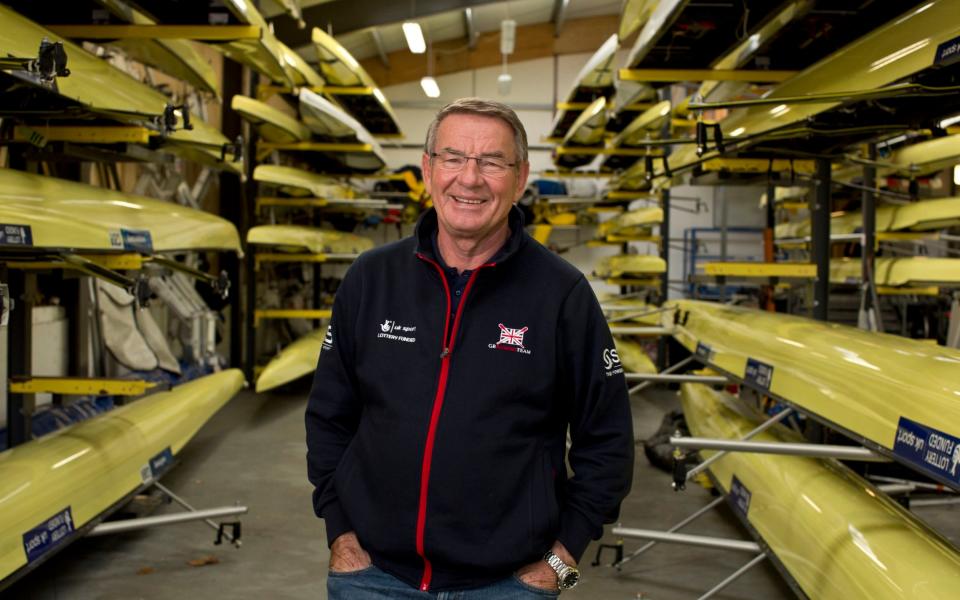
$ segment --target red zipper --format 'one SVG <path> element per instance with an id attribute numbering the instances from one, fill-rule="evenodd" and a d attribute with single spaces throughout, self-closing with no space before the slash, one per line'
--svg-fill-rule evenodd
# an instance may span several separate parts
<path id="1" fill-rule="evenodd" d="M 451 301 L 450 289 L 444 272 L 439 263 L 417 252 L 417 257 L 432 265 L 438 272 L 446 294 L 447 306 L 445 314 L 444 336 L 441 355 L 441 369 L 432 408 L 422 464 L 416 534 L 416 551 L 424 562 L 424 569 L 419 589 L 425 592 L 429 590 L 432 577 L 432 565 L 426 554 L 424 546 L 428 489 L 434 443 L 448 379 L 450 355 L 454 346 L 457 332 L 467 297 L 472 287 L 480 268 L 492 266 L 496 263 L 483 264 L 471 273 L 459 303 L 452 328 L 448 333 Z"/>

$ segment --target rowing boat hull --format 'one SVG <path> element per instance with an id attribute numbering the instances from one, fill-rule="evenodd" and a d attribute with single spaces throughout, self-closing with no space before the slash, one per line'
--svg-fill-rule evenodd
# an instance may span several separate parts
<path id="1" fill-rule="evenodd" d="M 960 554 L 953 545 L 883 493 L 836 461 L 804 457 L 735 453 L 726 454 L 709 468 L 736 513 L 766 545 L 779 565 L 807 597 L 823 600 L 858 598 L 904 599 L 921 597 L 935 599 L 953 598 L 960 584 Z M 682 384 L 681 400 L 689 429 L 694 436 L 725 439 L 740 439 L 759 423 L 739 409 L 732 398 L 700 384 Z M 762 442 L 793 442 L 804 441 L 787 429 L 778 426 L 752 438 Z M 715 454 L 711 451 L 700 451 L 705 458 Z"/>
<path id="2" fill-rule="evenodd" d="M 217 74 L 211 64 L 200 54 L 194 42 L 176 39 L 139 39 L 135 40 L 117 40 L 109 43 L 121 49 L 129 56 L 143 63 L 156 68 L 191 85 L 198 90 L 210 93 L 219 99 L 220 94 Z M 128 23 L 136 25 L 155 25 L 156 21 L 120 0 L 97 0 L 113 14 Z"/>
<path id="3" fill-rule="evenodd" d="M 591 103 L 576 119 L 563 139 L 561 145 L 566 151 L 575 150 L 579 147 L 596 148 L 602 148 L 604 143 L 605 127 L 608 119 L 605 97 L 600 97 Z M 554 160 L 555 164 L 561 168 L 570 169 L 585 165 L 595 160 L 595 154 L 588 153 L 582 154 L 565 153 L 556 153 Z"/>
<path id="4" fill-rule="evenodd" d="M 566 97 L 566 103 L 592 102 L 599 96 L 609 97 L 613 94 L 615 63 L 615 57 L 619 44 L 618 37 L 615 33 L 603 43 L 600 47 L 588 60 L 576 77 L 572 86 Z M 580 113 L 579 109 L 560 109 L 557 114 L 552 124 L 550 137 L 560 139 L 564 138 Z"/>
<path id="5" fill-rule="evenodd" d="M 960 225 L 960 197 L 921 201 L 903 205 L 886 205 L 875 208 L 875 227 L 877 232 L 900 231 L 932 231 Z M 831 217 L 831 234 L 848 234 L 862 230 L 862 213 L 858 211 L 851 211 Z M 811 235 L 810 220 L 801 220 L 777 225 L 775 229 L 775 237 L 780 238 L 807 237 Z"/>
<path id="6" fill-rule="evenodd" d="M 286 193 L 293 196 L 312 196 L 318 198 L 349 198 L 353 196 L 353 191 L 350 187 L 340 184 L 336 179 L 298 168 L 276 165 L 260 164 L 254 170 L 253 179 L 260 183 L 278 186 Z"/>
<path id="7" fill-rule="evenodd" d="M 663 222 L 663 210 L 658 207 L 645 207 L 626 212 L 602 223 L 598 227 L 598 232 L 601 236 L 616 235 L 625 235 L 633 233 L 641 229 L 646 229 Z"/>
<path id="8" fill-rule="evenodd" d="M 922 431 L 948 439 L 960 439 L 960 377 L 960 351 L 897 336 L 860 330 L 852 327 L 783 314 L 689 300 L 668 301 L 663 323 L 674 328 L 673 337 L 702 361 L 831 425 L 874 449 L 921 470 L 944 483 L 960 490 L 960 471 L 943 466 L 943 458 L 929 445 L 918 457 L 904 441 Z"/>
<path id="9" fill-rule="evenodd" d="M 614 339 L 620 362 L 628 373 L 652 374 L 658 372 L 653 362 L 640 344 L 629 339 L 617 336 Z"/>
<path id="10" fill-rule="evenodd" d="M 324 339 L 325 330 L 315 330 L 300 338 L 280 351 L 266 366 L 256 381 L 256 392 L 261 393 L 278 387 L 312 373 L 315 369 Z"/>
<path id="11" fill-rule="evenodd" d="M 781 84 L 765 97 L 770 100 L 808 95 L 855 92 L 873 90 L 904 80 L 934 65 L 937 48 L 960 36 L 960 25 L 954 17 L 956 5 L 948 0 L 934 0 L 873 31 Z M 761 140 L 784 135 L 786 130 L 802 130 L 806 120 L 840 105 L 840 101 L 781 104 L 773 106 L 752 106 L 733 110 L 720 124 L 726 140 Z M 674 171 L 719 155 L 714 149 L 698 157 L 694 145 L 687 145 L 671 155 L 670 166 Z M 664 175 L 661 168 L 656 175 Z"/>
<path id="12" fill-rule="evenodd" d="M 371 151 L 339 151 L 330 153 L 342 164 L 350 170 L 364 172 L 375 172 L 387 164 L 379 144 L 367 130 L 358 122 L 332 103 L 308 89 L 301 89 L 299 93 L 299 102 L 301 115 L 305 124 L 318 138 L 345 143 L 356 143 L 369 145 Z"/>
<path id="13" fill-rule="evenodd" d="M 316 254 L 358 254 L 374 247 L 374 243 L 370 239 L 348 233 L 331 230 L 295 225 L 262 225 L 251 228 L 248 232 L 247 239 L 247 244 L 274 246 L 281 250 L 295 252 L 304 250 Z"/>
<path id="14" fill-rule="evenodd" d="M 142 251 L 147 253 L 192 250 L 217 250 L 240 251 L 239 233 L 232 223 L 215 215 L 176 204 L 49 177 L 45 177 L 7 169 L 0 169 L 0 224 L 27 227 L 31 243 L 11 244 L 8 238 L 0 247 L 13 250 L 34 251 L 44 249 L 107 252 Z"/>
<path id="15" fill-rule="evenodd" d="M 317 52 L 321 74 L 330 86 L 369 88 L 370 94 L 339 93 L 330 91 L 326 92 L 363 124 L 366 129 L 375 135 L 400 136 L 400 130 L 397 119 L 387 99 L 374 81 L 353 56 L 331 36 L 319 28 L 313 28 L 312 33 L 312 40 Z"/>
<path id="16" fill-rule="evenodd" d="M 264 140 L 274 143 L 295 143 L 309 140 L 311 136 L 311 131 L 305 124 L 295 118 L 268 104 L 245 96 L 235 95 L 231 101 L 231 108 L 235 111 L 245 120 L 257 127 L 258 132 Z"/>
<path id="17" fill-rule="evenodd" d="M 925 257 L 879 257 L 875 259 L 874 274 L 874 285 L 893 287 L 943 285 L 956 287 L 960 282 L 960 259 Z M 857 284 L 861 283 L 862 263 L 859 258 L 833 258 L 830 263 L 830 282 L 840 284 Z"/>
<path id="18" fill-rule="evenodd" d="M 241 39 L 224 42 L 211 42 L 210 45 L 216 48 L 232 59 L 246 65 L 277 83 L 283 85 L 291 85 L 292 81 L 287 64 L 284 60 L 280 42 L 274 35 L 270 26 L 253 3 L 246 0 L 222 0 L 217 3 L 203 3 L 169 2 L 165 0 L 132 0 L 133 4 L 139 6 L 148 17 L 162 24 L 211 24 L 222 16 L 230 22 L 259 27 L 260 35 L 255 39 Z M 217 13 L 224 13 L 224 8 L 230 15 Z"/>
<path id="19" fill-rule="evenodd" d="M 36 58 L 41 39 L 46 38 L 53 42 L 62 41 L 68 58 L 69 76 L 56 79 L 56 94 L 79 104 L 86 110 L 96 114 L 128 122 L 152 123 L 163 114 L 168 102 L 165 96 L 84 50 L 79 46 L 54 34 L 50 31 L 4 6 L 0 6 L 0 49 L 6 55 L 24 58 Z M 3 106 L 3 110 L 9 114 L 18 114 L 16 107 Z M 26 114 L 31 115 L 43 107 L 34 105 Z"/>
<path id="20" fill-rule="evenodd" d="M 183 384 L 169 391 L 156 393 L 59 431 L 0 453 L 0 580 L 20 574 L 79 536 L 73 532 L 97 522 L 137 489 L 160 474 L 207 420 L 239 391 L 243 384 L 243 373 L 236 369 L 230 369 Z M 58 517 L 62 528 L 48 532 L 45 527 Z M 58 543 L 49 537 L 67 533 Z M 49 534 L 46 542 L 41 541 L 42 533 Z"/>
<path id="21" fill-rule="evenodd" d="M 603 258 L 596 268 L 595 273 L 601 277 L 612 277 L 654 275 L 658 275 L 666 272 L 666 263 L 662 258 L 650 255 L 615 255 Z"/>

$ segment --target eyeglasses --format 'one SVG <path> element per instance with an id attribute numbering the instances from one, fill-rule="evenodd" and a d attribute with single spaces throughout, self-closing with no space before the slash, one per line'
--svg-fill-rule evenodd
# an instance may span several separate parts
<path id="1" fill-rule="evenodd" d="M 483 175 L 493 177 L 499 177 L 505 175 L 509 168 L 515 167 L 518 163 L 507 163 L 503 159 L 495 157 L 471 156 L 449 151 L 437 153 L 430 153 L 431 158 L 436 159 L 436 163 L 439 169 L 451 172 L 459 172 L 463 170 L 471 159 L 475 160 L 479 171 Z"/>

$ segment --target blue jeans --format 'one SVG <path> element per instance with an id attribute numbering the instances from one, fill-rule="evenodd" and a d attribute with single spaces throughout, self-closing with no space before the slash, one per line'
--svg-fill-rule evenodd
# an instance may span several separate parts
<path id="1" fill-rule="evenodd" d="M 464 590 L 440 592 L 422 592 L 372 565 L 358 571 L 343 573 L 329 572 L 327 582 L 328 600 L 541 600 L 559 597 L 559 591 L 553 592 L 531 586 L 519 580 L 515 575 L 483 587 Z"/>

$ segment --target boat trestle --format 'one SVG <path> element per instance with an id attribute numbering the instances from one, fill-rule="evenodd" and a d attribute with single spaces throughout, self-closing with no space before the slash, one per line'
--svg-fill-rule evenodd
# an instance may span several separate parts
<path id="1" fill-rule="evenodd" d="M 214 544 L 221 544 L 224 539 L 238 548 L 242 545 L 240 521 L 237 519 L 227 522 L 216 523 L 213 519 L 223 517 L 233 517 L 248 513 L 248 507 L 239 505 L 219 507 L 204 509 L 197 509 L 169 489 L 155 480 L 151 485 L 186 510 L 182 512 L 140 518 L 126 519 L 102 523 L 91 529 L 86 536 L 101 536 L 165 525 L 175 524 L 194 521 L 202 521 L 218 532 Z"/>

